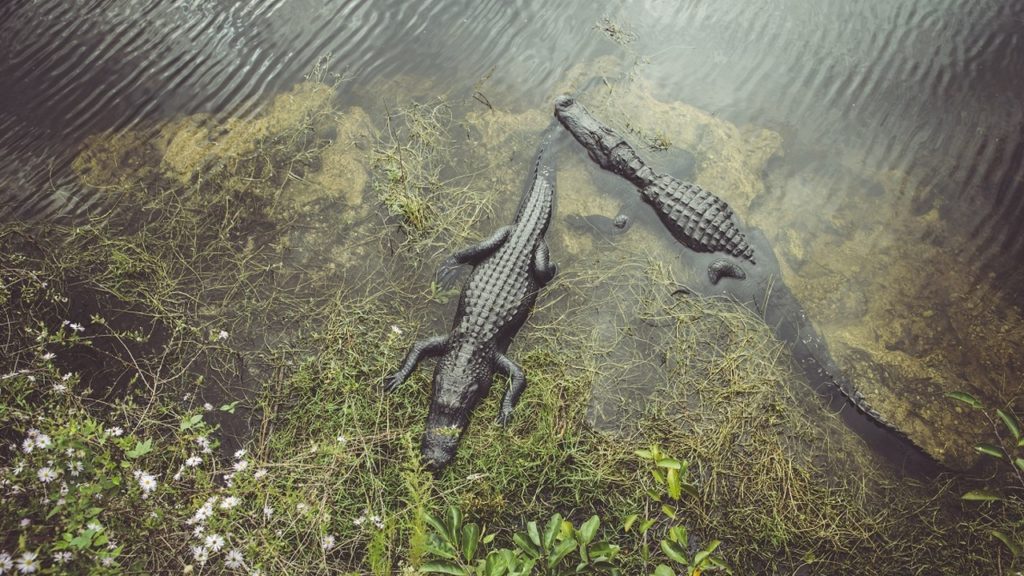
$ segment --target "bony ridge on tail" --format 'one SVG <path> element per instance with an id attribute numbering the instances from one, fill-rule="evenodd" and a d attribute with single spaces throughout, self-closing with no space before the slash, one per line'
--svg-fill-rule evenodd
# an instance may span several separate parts
<path id="1" fill-rule="evenodd" d="M 451 284 L 458 266 L 467 264 L 474 268 L 464 284 L 450 334 L 420 340 L 412 346 L 399 369 L 384 380 L 385 389 L 392 392 L 407 379 L 422 359 L 429 357 L 439 357 L 433 376 L 431 399 L 422 445 L 422 453 L 426 467 L 439 472 L 454 459 L 460 439 L 468 424 L 471 413 L 488 392 L 496 372 L 508 376 L 511 381 L 501 403 L 497 422 L 505 426 L 526 386 L 525 371 L 506 355 L 509 346 L 529 315 L 540 289 L 552 280 L 557 268 L 550 260 L 545 235 L 552 218 L 554 198 L 554 167 L 549 152 L 558 123 L 553 123 L 542 136 L 532 173 L 512 224 L 501 228 L 483 242 L 455 253 L 445 260 L 438 273 L 441 284 Z"/>

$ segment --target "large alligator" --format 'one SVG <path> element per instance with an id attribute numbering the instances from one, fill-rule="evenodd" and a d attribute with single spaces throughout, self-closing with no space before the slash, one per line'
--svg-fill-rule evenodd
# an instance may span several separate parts
<path id="1" fill-rule="evenodd" d="M 558 124 L 554 124 L 544 133 L 528 185 L 521 200 L 513 223 L 500 229 L 482 243 L 454 253 L 442 265 L 438 276 L 443 284 L 450 283 L 459 265 L 469 264 L 475 267 L 463 287 L 451 333 L 422 340 L 412 346 L 398 371 L 386 378 L 384 387 L 391 392 L 406 380 L 423 358 L 440 355 L 434 374 L 432 394 L 422 445 L 425 466 L 435 471 L 443 469 L 454 458 L 460 438 L 468 423 L 471 412 L 490 389 L 495 371 L 508 376 L 511 381 L 501 403 L 497 422 L 505 425 L 527 384 L 523 369 L 505 355 L 509 345 L 528 317 L 540 289 L 554 278 L 556 266 L 549 261 L 549 252 L 544 236 L 552 217 L 554 194 L 554 176 L 549 149 Z"/>
<path id="2" fill-rule="evenodd" d="M 644 199 L 656 209 L 661 220 L 677 239 L 694 250 L 683 255 L 687 265 L 707 271 L 687 290 L 703 295 L 728 295 L 763 317 L 779 339 L 790 345 L 793 356 L 812 385 L 818 389 L 828 386 L 836 390 L 868 418 L 903 439 L 908 439 L 870 405 L 842 373 L 830 354 L 827 346 L 799 302 L 782 281 L 778 262 L 770 245 L 760 230 L 744 226 L 724 201 L 694 184 L 685 183 L 671 176 L 657 173 L 641 159 L 633 147 L 619 134 L 599 121 L 572 96 L 564 95 L 555 99 L 555 114 L 562 124 L 587 151 L 590 157 L 602 167 L 627 179 L 640 188 Z M 760 263 L 754 266 L 754 251 L 759 255 Z M 873 433 L 862 428 L 858 432 L 867 436 Z"/>

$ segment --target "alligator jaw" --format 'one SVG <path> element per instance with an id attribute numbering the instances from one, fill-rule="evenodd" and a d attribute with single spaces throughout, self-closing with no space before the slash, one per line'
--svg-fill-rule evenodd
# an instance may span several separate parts
<path id="1" fill-rule="evenodd" d="M 425 468 L 433 472 L 439 472 L 449 465 L 455 456 L 461 435 L 464 429 L 456 426 L 431 427 L 428 423 L 428 427 L 424 434 L 421 452 Z"/>
<path id="2" fill-rule="evenodd" d="M 584 146 L 592 160 L 603 168 L 614 172 L 628 179 L 637 186 L 642 188 L 650 184 L 656 175 L 643 161 L 621 135 L 603 125 L 584 107 L 569 95 L 561 95 L 554 100 L 555 114 L 563 126 Z"/>

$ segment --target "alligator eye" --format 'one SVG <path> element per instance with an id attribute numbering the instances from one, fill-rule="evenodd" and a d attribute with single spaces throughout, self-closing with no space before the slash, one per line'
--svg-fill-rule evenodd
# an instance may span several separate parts
<path id="1" fill-rule="evenodd" d="M 555 99 L 554 103 L 556 107 L 561 108 L 566 108 L 572 105 L 574 101 L 572 97 L 568 95 L 560 95 Z"/>

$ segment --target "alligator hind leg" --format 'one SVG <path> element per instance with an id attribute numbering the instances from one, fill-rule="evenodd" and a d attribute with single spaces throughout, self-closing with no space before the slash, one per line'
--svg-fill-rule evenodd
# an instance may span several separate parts
<path id="1" fill-rule="evenodd" d="M 457 274 L 457 266 L 464 264 L 476 265 L 495 252 L 505 241 L 512 230 L 512 226 L 506 226 L 499 229 L 490 237 L 478 244 L 456 252 L 447 258 L 440 266 L 437 274 L 438 282 L 442 288 L 450 288 Z"/>
<path id="2" fill-rule="evenodd" d="M 549 250 L 543 238 L 538 244 L 534 253 L 534 263 L 535 275 L 538 281 L 544 286 L 553 279 L 557 271 L 557 266 L 549 261 Z"/>
<path id="3" fill-rule="evenodd" d="M 430 338 L 416 342 L 409 350 L 400 369 L 394 373 L 385 378 L 383 384 L 385 391 L 392 392 L 408 378 L 415 369 L 419 362 L 425 358 L 440 355 L 446 347 L 448 342 L 448 336 L 435 336 Z"/>
<path id="4" fill-rule="evenodd" d="M 511 414 L 526 386 L 526 381 L 525 374 L 522 368 L 503 354 L 496 353 L 497 366 L 498 371 L 508 376 L 511 380 L 510 384 L 503 398 L 499 412 L 497 422 L 503 426 L 507 425 L 511 417 Z"/>

